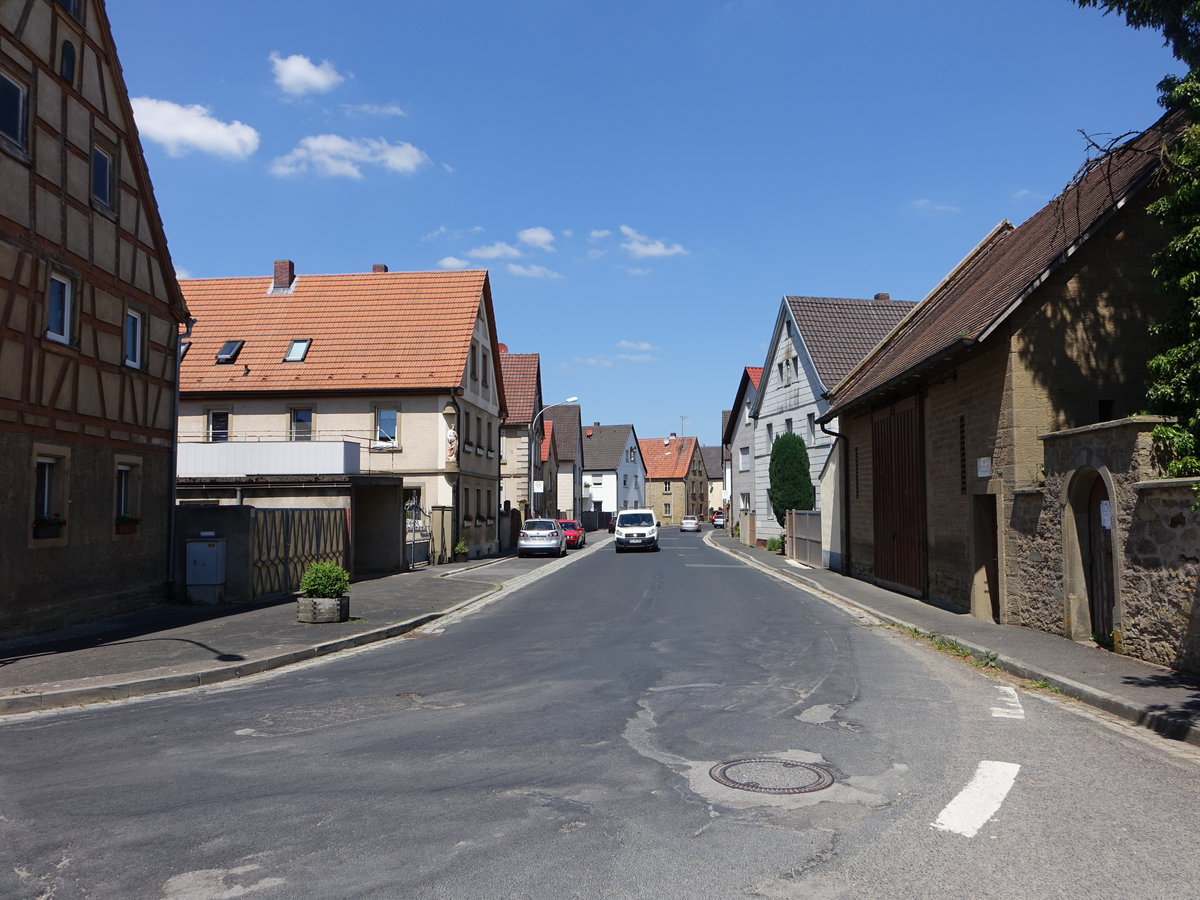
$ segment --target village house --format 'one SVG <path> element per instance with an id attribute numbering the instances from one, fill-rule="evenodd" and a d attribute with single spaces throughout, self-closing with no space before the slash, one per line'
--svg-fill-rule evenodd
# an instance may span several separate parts
<path id="1" fill-rule="evenodd" d="M 672 432 L 669 437 L 639 439 L 639 446 L 646 468 L 646 507 L 655 510 L 658 519 L 664 524 L 678 524 L 684 515 L 704 515 L 708 495 L 708 477 L 696 437 L 680 437 Z"/>
<path id="2" fill-rule="evenodd" d="M 390 272 L 384 264 L 360 274 L 302 274 L 290 260 L 277 260 L 270 275 L 183 279 L 180 284 L 197 320 L 183 359 L 180 408 L 180 502 L 285 506 L 349 506 L 357 496 L 379 515 L 370 546 L 351 541 L 383 562 L 369 566 L 384 569 L 415 528 L 427 537 L 433 561 L 447 560 L 460 539 L 473 557 L 498 549 L 496 514 L 500 493 L 500 423 L 506 412 L 490 286 L 486 270 Z M 394 519 L 401 499 L 396 493 L 397 477 L 402 478 L 408 526 Z M 369 523 L 356 513 L 351 523 L 367 530 Z"/>
<path id="3" fill-rule="evenodd" d="M 1162 480 L 1150 433 L 1159 418 L 1137 414 L 1145 405 L 1146 361 L 1158 348 L 1150 329 L 1169 308 L 1151 278 L 1153 253 L 1164 244 L 1164 233 L 1145 208 L 1163 189 L 1157 179 L 1160 145 L 1180 128 L 1178 116 L 1166 116 L 1145 133 L 1096 161 L 1062 194 L 1017 228 L 1003 221 L 930 293 L 904 322 L 835 388 L 821 420 L 838 419 L 842 436 L 848 566 L 851 574 L 987 618 L 1095 642 L 1164 665 L 1200 667 L 1200 611 L 1195 606 L 1197 516 L 1191 480 Z"/>
<path id="4" fill-rule="evenodd" d="M 178 286 L 103 2 L 33 0 L 0 4 L 0 284 L 4 296 L 0 326 L 0 504 L 5 512 L 0 528 L 1 635 L 12 636 L 98 618 L 164 601 L 176 576 L 171 557 L 178 331 L 189 315 Z"/>
<path id="5" fill-rule="evenodd" d="M 644 504 L 644 491 L 646 472 L 634 426 L 630 424 L 604 425 L 597 422 L 583 431 L 584 489 L 590 500 L 589 512 L 611 513 L 628 508 L 641 508 Z"/>
<path id="6" fill-rule="evenodd" d="M 548 425 L 553 423 L 558 468 L 556 482 L 556 506 L 545 505 L 545 515 L 555 515 L 559 518 L 579 520 L 582 511 L 583 489 L 583 469 L 584 463 L 582 437 L 581 410 L 577 404 L 562 403 L 553 405 L 544 411 L 544 418 Z"/>
<path id="7" fill-rule="evenodd" d="M 519 509 L 523 519 L 529 517 L 529 498 L 530 482 L 541 479 L 541 465 L 536 453 L 532 473 L 530 467 L 530 446 L 540 446 L 544 435 L 544 421 L 538 418 L 533 435 L 529 432 L 535 416 L 543 407 L 539 353 L 511 353 L 504 344 L 499 344 L 499 360 L 508 413 L 501 424 L 501 480 L 500 499 L 502 507 Z"/>

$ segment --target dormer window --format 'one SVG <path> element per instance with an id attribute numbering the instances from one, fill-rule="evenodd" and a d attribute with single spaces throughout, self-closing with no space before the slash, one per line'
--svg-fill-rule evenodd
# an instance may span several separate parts
<path id="1" fill-rule="evenodd" d="M 235 361 L 244 343 L 244 340 L 228 340 L 221 347 L 216 356 L 216 362 L 219 364 L 229 364 Z"/>
<path id="2" fill-rule="evenodd" d="M 293 339 L 290 344 L 286 355 L 284 359 L 285 362 L 296 362 L 303 361 L 307 353 L 312 342 L 311 339 Z"/>

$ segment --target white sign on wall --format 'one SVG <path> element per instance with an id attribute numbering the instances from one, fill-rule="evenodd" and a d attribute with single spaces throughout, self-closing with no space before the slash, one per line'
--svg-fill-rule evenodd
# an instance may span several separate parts
<path id="1" fill-rule="evenodd" d="M 1102 500 L 1099 505 L 1100 522 L 1103 529 L 1111 530 L 1112 526 L 1111 500 Z"/>

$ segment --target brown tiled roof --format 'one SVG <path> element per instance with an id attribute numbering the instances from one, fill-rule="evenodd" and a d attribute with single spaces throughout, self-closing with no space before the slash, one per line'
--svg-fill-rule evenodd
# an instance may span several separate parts
<path id="1" fill-rule="evenodd" d="M 1144 185 L 1158 165 L 1157 148 L 1182 128 L 1185 121 L 1179 113 L 1166 114 L 1147 131 L 1103 158 L 1081 179 L 1015 229 L 998 228 L 957 267 L 834 391 L 823 421 L 885 389 L 906 374 L 986 338 L 1075 248 L 1086 240 L 1131 193 Z"/>
<path id="2" fill-rule="evenodd" d="M 676 437 L 639 439 L 639 445 L 647 471 L 647 478 L 666 479 L 681 479 L 687 475 L 693 454 L 697 445 L 697 437 Z"/>
<path id="3" fill-rule="evenodd" d="M 808 350 L 823 386 L 827 389 L 834 387 L 887 335 L 914 306 L 911 302 L 891 300 L 886 294 L 873 299 L 833 298 L 800 296 L 785 297 L 798 328 L 800 336 Z"/>
<path id="4" fill-rule="evenodd" d="M 604 471 L 617 469 L 623 459 L 627 441 L 634 428 L 632 424 L 610 425 L 600 425 L 584 426 L 583 433 L 584 468 L 590 470 L 599 470 Z"/>
<path id="5" fill-rule="evenodd" d="M 529 424 L 532 420 L 540 392 L 540 357 L 538 353 L 507 353 L 502 347 L 500 355 L 500 365 L 508 411 L 506 423 L 517 424 Z"/>
<path id="6" fill-rule="evenodd" d="M 453 387 L 461 384 L 480 303 L 485 302 L 488 323 L 494 335 L 487 270 L 445 271 L 296 275 L 290 293 L 272 293 L 272 276 L 189 279 L 179 280 L 189 308 L 197 320 L 182 364 L 181 391 L 216 391 L 413 390 Z M 303 362 L 282 362 L 292 339 L 313 339 Z M 233 364 L 215 364 L 215 358 L 224 341 L 245 341 Z"/>
<path id="7" fill-rule="evenodd" d="M 555 424 L 555 439 L 557 455 L 560 461 L 575 461 L 580 432 L 581 408 L 576 404 L 558 404 L 551 408 L 548 408 L 544 415 L 546 422 Z"/>

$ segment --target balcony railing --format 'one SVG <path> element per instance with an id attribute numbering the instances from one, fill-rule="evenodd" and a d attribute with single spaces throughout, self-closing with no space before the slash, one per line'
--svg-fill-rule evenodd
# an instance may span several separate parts
<path id="1" fill-rule="evenodd" d="M 214 441 L 190 441 L 182 435 L 178 448 L 177 473 L 179 477 L 269 475 L 359 474 L 362 470 L 360 463 L 361 445 L 353 440 L 307 440 L 299 441 L 275 439 Z"/>

